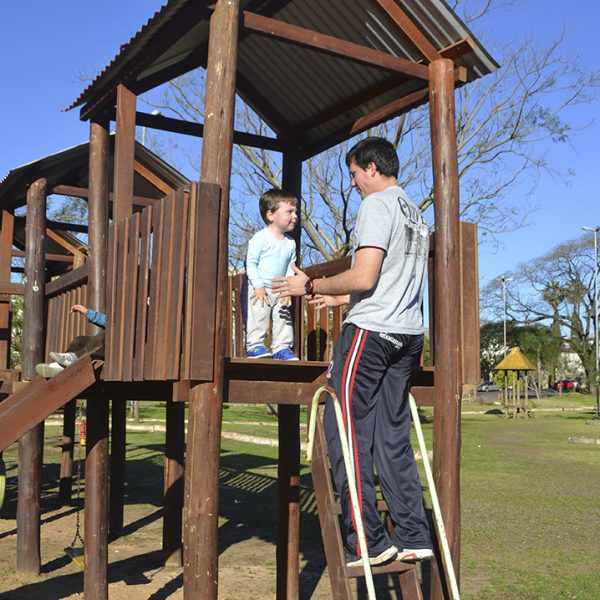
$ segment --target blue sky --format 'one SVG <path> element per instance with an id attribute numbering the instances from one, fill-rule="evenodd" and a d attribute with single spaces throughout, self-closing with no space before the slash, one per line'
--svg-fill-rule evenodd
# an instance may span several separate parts
<path id="1" fill-rule="evenodd" d="M 88 138 L 88 124 L 80 121 L 78 110 L 61 113 L 86 86 L 80 76 L 94 77 L 118 52 L 119 46 L 129 40 L 162 4 L 161 0 L 105 0 L 101 3 L 61 0 L 57 2 L 22 0 L 4 3 L 0 23 L 0 74 L 3 92 L 0 96 L 0 119 L 3 147 L 0 157 L 0 179 L 13 168 L 84 141 Z M 501 246 L 496 250 L 484 244 L 480 249 L 480 274 L 482 287 L 494 277 L 516 267 L 518 263 L 543 254 L 559 242 L 580 236 L 582 225 L 600 225 L 600 196 L 597 177 L 600 133 L 600 121 L 576 136 L 570 145 L 548 145 L 549 156 L 564 170 L 574 170 L 569 184 L 549 176 L 543 176 L 533 196 L 541 208 L 530 216 L 530 223 L 526 228 L 500 237 Z M 529 36 L 544 42 L 559 36 L 564 28 L 566 49 L 581 55 L 580 61 L 589 69 L 600 69 L 597 48 L 597 24 L 600 20 L 598 3 L 587 0 L 572 0 L 568 3 L 539 0 L 522 0 L 513 6 L 495 13 L 486 35 L 503 43 Z M 593 119 L 600 108 L 600 103 L 575 109 L 571 116 L 577 122 L 583 123 Z M 526 193 L 517 189 L 514 194 Z"/>

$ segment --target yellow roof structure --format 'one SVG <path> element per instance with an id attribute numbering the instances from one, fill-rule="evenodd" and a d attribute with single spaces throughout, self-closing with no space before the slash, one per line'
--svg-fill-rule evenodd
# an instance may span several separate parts
<path id="1" fill-rule="evenodd" d="M 523 353 L 519 347 L 514 347 L 494 368 L 494 370 L 519 370 L 526 371 L 535 370 L 535 368 Z"/>

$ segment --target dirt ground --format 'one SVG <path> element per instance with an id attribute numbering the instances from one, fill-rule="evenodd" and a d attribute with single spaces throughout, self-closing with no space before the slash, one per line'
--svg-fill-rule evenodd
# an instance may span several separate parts
<path id="1" fill-rule="evenodd" d="M 233 453 L 222 456 L 219 546 L 219 599 L 258 600 L 275 598 L 275 540 L 276 480 L 271 474 L 271 462 L 268 458 Z M 142 449 L 135 450 L 133 458 L 128 448 L 128 465 L 141 461 L 144 465 L 145 478 L 128 482 L 124 517 L 125 527 L 123 533 L 109 542 L 109 596 L 111 600 L 158 600 L 183 598 L 182 567 L 163 567 L 161 549 L 162 512 L 159 493 L 162 468 L 157 461 L 148 461 Z M 67 556 L 64 548 L 71 545 L 75 534 L 77 511 L 75 506 L 59 508 L 55 486 L 57 466 L 45 467 L 42 500 L 41 551 L 42 573 L 38 576 L 25 577 L 16 573 L 16 465 L 7 460 L 8 475 L 7 496 L 0 514 L 0 600 L 50 600 L 83 598 L 83 573 L 80 567 Z M 301 489 L 301 519 L 302 527 L 300 589 L 300 599 L 324 600 L 331 597 L 312 489 L 303 477 Z M 382 581 L 377 584 L 379 598 L 396 598 L 399 594 L 390 581 Z M 366 593 L 360 588 L 356 597 L 366 598 Z M 81 531 L 83 536 L 83 511 L 81 511 Z"/>

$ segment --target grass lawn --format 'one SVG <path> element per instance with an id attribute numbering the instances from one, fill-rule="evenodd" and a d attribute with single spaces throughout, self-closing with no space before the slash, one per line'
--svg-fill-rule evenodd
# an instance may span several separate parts
<path id="1" fill-rule="evenodd" d="M 463 414 L 462 421 L 461 486 L 462 530 L 461 588 L 463 600 L 597 600 L 600 596 L 599 546 L 600 528 L 600 445 L 569 444 L 569 437 L 600 438 L 600 426 L 585 425 L 592 411 L 538 411 L 533 418 L 506 419 L 494 414 Z M 276 448 L 222 439 L 220 526 L 227 548 L 250 538 L 274 542 L 277 477 Z M 128 433 L 128 457 L 126 479 L 127 503 L 160 506 L 162 487 L 162 455 L 164 432 L 133 431 Z M 300 497 L 302 515 L 301 557 L 312 563 L 322 557 L 320 534 L 308 465 L 303 464 Z M 260 406 L 229 406 L 223 413 L 223 430 L 264 437 L 277 437 L 276 419 Z M 59 452 L 56 446 L 58 427 L 48 425 L 46 451 L 46 471 L 55 479 Z M 147 422 L 164 419 L 164 404 L 141 403 L 141 418 Z M 593 398 L 569 393 L 561 398 L 565 405 L 593 406 Z M 4 455 L 10 478 L 16 474 L 16 448 L 13 444 Z M 423 429 L 430 449 L 433 425 L 427 423 Z M 55 488 L 44 486 L 44 497 L 55 493 Z M 264 557 L 264 561 L 274 561 L 274 554 Z M 558 397 L 549 399 L 555 409 Z"/>

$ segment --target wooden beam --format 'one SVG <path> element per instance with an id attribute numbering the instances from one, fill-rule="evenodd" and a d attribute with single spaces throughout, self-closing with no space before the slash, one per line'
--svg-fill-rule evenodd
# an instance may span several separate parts
<path id="1" fill-rule="evenodd" d="M 46 253 L 44 256 L 46 261 L 52 261 L 69 263 L 73 263 L 73 256 L 51 253 Z M 12 249 L 12 257 L 26 257 L 27 251 Z"/>
<path id="2" fill-rule="evenodd" d="M 72 270 L 51 281 L 46 283 L 45 290 L 45 296 L 51 296 L 56 295 L 68 289 L 76 287 L 86 282 L 87 282 L 90 262 L 89 262 L 80 267 Z"/>
<path id="3" fill-rule="evenodd" d="M 430 108 L 434 201 L 435 233 L 435 281 L 437 298 L 444 299 L 435 303 L 434 313 L 435 327 L 435 354 L 434 363 L 437 367 L 434 396 L 435 400 L 434 445 L 433 471 L 454 566 L 458 577 L 460 557 L 460 416 L 462 381 L 460 303 L 459 224 L 459 183 L 455 125 L 454 90 L 454 65 L 450 59 L 441 59 L 430 63 Z M 444 597 L 443 584 L 438 572 L 434 569 L 432 581 L 432 599 L 439 600 Z"/>
<path id="4" fill-rule="evenodd" d="M 69 196 L 77 197 L 87 199 L 89 195 L 89 190 L 85 188 L 73 186 L 60 185 L 54 187 L 52 193 Z M 133 205 L 136 206 L 145 207 L 154 204 L 157 199 L 133 195 Z M 63 229 L 78 231 L 87 232 L 87 227 L 82 225 L 60 224 L 58 225 L 64 225 Z M 113 203 L 114 199 L 114 194 L 109 192 L 109 203 Z"/>
<path id="5" fill-rule="evenodd" d="M 25 287 L 24 284 L 8 282 L 0 282 L 0 294 L 15 295 L 24 295 L 24 291 Z M 1 368 L 7 368 L 6 366 Z"/>
<path id="6" fill-rule="evenodd" d="M 116 224 L 132 214 L 134 173 L 135 131 L 136 95 L 124 85 L 120 84 L 117 89 L 116 137 L 115 142 L 113 177 L 114 200 L 113 205 L 113 220 Z"/>
<path id="7" fill-rule="evenodd" d="M 186 463 L 184 565 L 184 599 L 199 598 L 217 600 L 220 437 L 221 432 L 226 340 L 229 333 L 228 312 L 228 238 L 229 198 L 235 104 L 235 84 L 237 65 L 239 14 L 239 0 L 218 0 L 211 18 L 206 79 L 205 119 L 205 132 L 202 150 L 201 181 L 219 185 L 221 189 L 216 315 L 214 333 L 214 373 L 212 382 L 197 385 L 192 389 L 189 410 L 189 428 Z"/>
<path id="8" fill-rule="evenodd" d="M 11 261 L 12 253 L 11 255 L 14 233 L 14 215 L 4 209 L 1 214 L 2 217 L 0 235 L 0 290 L 3 285 L 10 285 L 12 268 Z M 9 368 L 10 364 L 10 349 L 12 333 L 12 309 L 10 297 L 0 298 L 0 369 Z M 1 294 L 8 294 L 16 292 L 11 292 L 0 291 Z M 23 294 L 23 288 L 21 288 L 20 296 Z"/>
<path id="9" fill-rule="evenodd" d="M 280 406 L 278 412 L 278 506 L 276 559 L 277 569 L 277 598 L 298 598 L 299 584 L 300 496 L 300 406 Z M 282 189 L 300 199 L 302 194 L 302 161 L 297 154 L 290 151 L 283 154 L 282 169 Z M 301 310 L 302 304 L 301 299 L 296 299 L 294 306 L 294 348 L 300 357 L 302 346 L 303 316 Z M 298 201 L 298 223 L 292 235 L 296 242 L 296 255 L 300 256 L 302 223 L 301 205 Z"/>
<path id="10" fill-rule="evenodd" d="M 442 57 L 437 50 L 418 28 L 413 21 L 394 0 L 376 0 L 379 5 L 390 18 L 402 31 L 407 38 L 429 63 Z"/>
<path id="11" fill-rule="evenodd" d="M 153 115 L 148 113 L 136 112 L 136 124 L 140 126 L 202 138 L 204 134 L 204 128 L 203 124 L 173 118 L 160 115 Z M 285 150 L 286 146 L 283 142 L 276 138 L 248 133 L 246 132 L 235 131 L 233 138 L 234 144 L 247 146 L 277 151 L 281 152 Z"/>
<path id="12" fill-rule="evenodd" d="M 480 382 L 480 339 L 478 249 L 477 223 L 460 222 L 460 257 L 461 279 L 461 324 L 463 383 L 474 386 Z"/>
<path id="13" fill-rule="evenodd" d="M 171 194 L 175 189 L 169 185 L 149 169 L 136 160 L 134 160 L 134 170 L 158 189 L 166 195 Z"/>
<path id="14" fill-rule="evenodd" d="M 35 365 L 44 360 L 44 296 L 45 270 L 44 266 L 46 218 L 46 179 L 39 179 L 30 186 L 27 193 L 27 215 L 25 234 L 26 260 L 25 264 L 27 284 L 25 288 L 24 303 L 24 317 L 22 351 L 22 380 L 29 380 L 35 377 Z M 17 572 L 37 575 L 40 571 L 40 507 L 44 428 L 43 423 L 25 433 L 19 441 L 19 464 L 27 467 L 20 469 L 18 481 L 17 525 Z"/>
<path id="15" fill-rule="evenodd" d="M 356 120 L 350 130 L 350 134 L 353 136 L 400 113 L 411 109 L 423 103 L 428 99 L 429 93 L 428 87 L 391 102 L 368 114 Z"/>
<path id="16" fill-rule="evenodd" d="M 108 418 L 108 399 L 96 393 L 87 401 L 88 440 L 86 462 L 86 488 L 89 492 L 85 499 L 85 558 L 84 593 L 90 597 L 104 599 L 108 597 L 107 559 L 108 509 L 108 463 L 109 459 Z M 88 175 L 89 188 L 88 193 L 89 253 L 88 274 L 88 303 L 95 311 L 106 312 L 106 267 L 109 185 L 108 181 L 110 149 L 109 122 L 106 116 L 100 115 L 90 120 L 90 133 Z M 89 324 L 90 333 L 97 333 L 99 329 Z"/>
<path id="17" fill-rule="evenodd" d="M 331 55 L 348 59 L 373 67 L 401 73 L 411 77 L 427 81 L 430 75 L 426 66 L 357 44 L 290 24 L 245 11 L 243 11 L 243 26 L 247 29 L 272 38 L 286 41 L 299 46 L 311 49 Z"/>
<path id="18" fill-rule="evenodd" d="M 82 242 L 80 247 L 76 247 L 67 240 L 59 235 L 49 227 L 46 227 L 46 233 L 47 237 L 52 239 L 66 250 L 72 253 L 75 257 L 84 256 L 82 250 L 85 246 Z"/>

